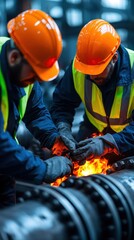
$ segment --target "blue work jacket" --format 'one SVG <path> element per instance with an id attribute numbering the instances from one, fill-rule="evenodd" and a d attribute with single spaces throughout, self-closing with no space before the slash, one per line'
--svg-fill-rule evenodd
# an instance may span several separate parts
<path id="1" fill-rule="evenodd" d="M 55 123 L 62 122 L 67 122 L 72 125 L 75 113 L 76 108 L 81 104 L 82 100 L 78 90 L 77 92 L 74 84 L 73 73 L 73 60 L 65 72 L 63 77 L 58 83 L 53 95 L 53 104 L 50 110 L 53 119 Z M 105 110 L 107 116 L 109 116 L 113 102 L 116 88 L 119 84 L 125 88 L 125 86 L 131 85 L 134 78 L 133 66 L 131 70 L 129 55 L 125 48 L 121 45 L 118 51 L 119 58 L 116 64 L 115 69 L 111 77 L 111 82 L 110 80 L 103 86 L 98 86 L 102 94 L 103 103 Z M 124 155 L 134 154 L 134 111 L 132 111 L 131 121 L 130 121 L 129 125 L 125 127 L 122 131 L 118 132 L 114 132 L 112 129 L 108 128 L 104 130 L 103 134 L 108 133 L 112 133 L 115 140 L 121 153 Z M 98 132 L 98 129 L 90 122 L 85 113 L 84 114 L 84 122 L 82 122 L 82 126 L 84 124 L 89 131 L 88 136 L 91 136 L 95 131 Z M 87 78 L 90 82 L 90 76 L 86 75 L 84 79 L 83 77 L 83 81 L 87 81 Z M 88 93 L 88 89 L 80 89 L 84 94 Z M 89 92 L 90 94 L 90 89 Z"/>
<path id="2" fill-rule="evenodd" d="M 13 139 L 17 130 L 20 120 L 20 114 L 18 108 L 18 104 L 21 98 L 24 96 L 25 92 L 23 88 L 18 87 L 10 81 L 10 70 L 8 67 L 6 56 L 6 50 L 9 40 L 3 44 L 2 49 L 0 56 L 0 65 L 5 81 L 8 92 L 9 106 L 9 113 L 7 127 L 5 131 L 3 129 L 3 116 L 1 110 L 0 113 L 0 148 L 0 157 L 1 161 L 0 168 L 0 172 L 4 174 L 10 173 L 13 176 L 29 180 L 33 180 L 40 183 L 45 175 L 46 167 L 42 160 L 35 156 L 30 152 L 26 150 L 21 146 L 17 144 L 15 140 Z M 39 83 L 35 82 L 28 100 L 26 111 L 24 116 L 22 120 L 31 133 L 40 141 L 42 147 L 46 147 L 51 148 L 55 140 L 59 135 L 59 134 L 55 126 L 47 109 L 44 104 L 42 93 Z M 2 89 L 1 94 L 2 96 Z"/>

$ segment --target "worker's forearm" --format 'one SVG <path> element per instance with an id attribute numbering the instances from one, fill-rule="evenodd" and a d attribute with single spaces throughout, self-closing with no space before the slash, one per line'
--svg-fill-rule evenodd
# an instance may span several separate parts
<path id="1" fill-rule="evenodd" d="M 16 178 L 33 181 L 35 183 L 42 183 L 45 174 L 46 168 L 45 164 L 43 162 L 40 158 L 34 156 L 31 152 L 26 150 L 15 142 L 9 134 L 8 132 L 1 132 L 0 135 L 0 162 L 1 160 L 0 168 L 0 172 L 3 174 L 9 174 L 15 177 Z"/>
<path id="2" fill-rule="evenodd" d="M 120 153 L 124 154 L 126 153 L 130 153 L 134 154 L 134 122 L 130 123 L 125 129 L 124 127 L 124 130 L 118 133 L 113 134 L 113 136 L 118 146 Z"/>

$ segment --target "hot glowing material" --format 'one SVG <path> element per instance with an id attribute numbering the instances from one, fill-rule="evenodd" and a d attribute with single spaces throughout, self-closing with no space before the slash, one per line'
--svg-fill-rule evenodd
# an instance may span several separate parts
<path id="1" fill-rule="evenodd" d="M 108 160 L 104 158 L 95 158 L 97 159 L 93 159 L 89 161 L 86 161 L 84 165 L 80 166 L 76 162 L 74 165 L 74 169 L 73 174 L 77 176 L 87 176 L 91 174 L 95 174 L 100 173 L 106 174 L 106 170 L 107 170 L 109 166 L 108 165 Z"/>
<path id="2" fill-rule="evenodd" d="M 87 176 L 93 174 L 100 174 L 98 173 L 106 174 L 106 170 L 110 167 L 108 164 L 108 160 L 104 158 L 95 158 L 97 159 L 93 159 L 89 161 L 86 161 L 84 165 L 80 165 L 76 162 L 72 162 L 74 163 L 73 173 L 70 176 L 77 176 L 75 177 Z M 50 185 L 54 186 L 58 186 L 69 177 L 69 176 L 67 176 L 56 180 L 55 182 Z"/>
<path id="3" fill-rule="evenodd" d="M 58 186 L 69 177 L 72 176 L 80 177 L 83 176 L 87 176 L 93 174 L 97 174 L 101 173 L 106 174 L 106 170 L 110 167 L 108 164 L 108 160 L 106 158 L 100 157 L 102 158 L 96 158 L 89 161 L 86 161 L 84 165 L 79 165 L 78 162 L 74 162 L 72 159 L 74 166 L 73 171 L 71 175 L 69 176 L 64 177 L 56 180 L 55 182 L 50 185 L 54 186 Z M 54 146 L 52 150 L 54 155 L 63 156 L 63 155 L 69 158 L 70 158 L 68 149 L 64 146 L 62 142 L 58 141 L 57 141 Z"/>

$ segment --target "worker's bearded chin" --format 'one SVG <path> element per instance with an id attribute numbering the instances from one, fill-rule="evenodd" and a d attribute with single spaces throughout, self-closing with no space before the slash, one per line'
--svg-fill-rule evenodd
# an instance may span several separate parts
<path id="1" fill-rule="evenodd" d="M 21 78 L 22 66 L 22 62 L 14 66 L 10 66 L 10 76 L 11 82 L 12 82 L 19 87 L 25 87 L 33 83 L 34 81 L 35 83 L 35 78 L 31 76 L 31 79 L 29 76 L 28 78 L 26 77 L 22 79 Z"/>
<path id="2" fill-rule="evenodd" d="M 95 85 L 102 86 L 103 86 L 109 83 L 111 79 L 112 73 L 112 71 L 111 71 L 108 76 L 104 78 L 105 77 L 102 77 L 91 80 L 93 82 L 97 84 Z"/>
<path id="3" fill-rule="evenodd" d="M 15 66 L 11 66 L 9 67 L 10 69 L 10 76 L 11 82 L 20 87 L 22 87 L 20 81 L 21 70 L 22 66 L 21 68 L 21 63 L 16 64 Z"/>

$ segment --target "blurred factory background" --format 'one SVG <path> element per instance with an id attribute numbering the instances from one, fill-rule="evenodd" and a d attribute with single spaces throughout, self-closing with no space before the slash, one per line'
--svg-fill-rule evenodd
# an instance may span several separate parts
<path id="1" fill-rule="evenodd" d="M 61 78 L 64 73 L 65 69 L 75 55 L 77 37 L 81 28 L 90 20 L 96 18 L 102 18 L 110 22 L 116 29 L 120 35 L 124 46 L 129 48 L 134 49 L 134 16 L 133 12 L 134 6 L 134 0 L 37 0 L 20 0 L 22 1 L 14 0 L 0 0 L 0 36 L 7 36 L 6 24 L 10 19 L 14 17 L 19 13 L 25 10 L 30 9 L 40 9 L 46 12 L 55 19 L 61 31 L 63 39 L 63 50 L 59 61 L 60 67 L 60 73 L 57 79 L 51 82 L 46 82 L 41 84 L 45 102 L 49 109 L 51 104 L 53 91 L 58 80 Z M 77 131 L 78 124 L 82 117 L 82 107 L 81 105 L 76 114 L 73 126 L 73 132 Z"/>
<path id="2" fill-rule="evenodd" d="M 0 36 L 7 35 L 6 27 L 7 21 L 14 17 L 19 13 L 27 9 L 40 9 L 46 12 L 54 18 L 58 25 L 61 31 L 63 39 L 63 52 L 60 61 L 61 70 L 65 71 L 64 70 L 67 65 L 73 57 L 75 53 L 76 40 L 79 32 L 85 23 L 94 18 L 102 18 L 108 21 L 113 24 L 113 25 L 121 36 L 123 44 L 128 47 L 133 48 L 134 36 L 134 16 L 133 12 L 134 6 L 134 0 L 37 0 L 20 0 L 22 1 L 14 0 L 0 0 Z"/>

